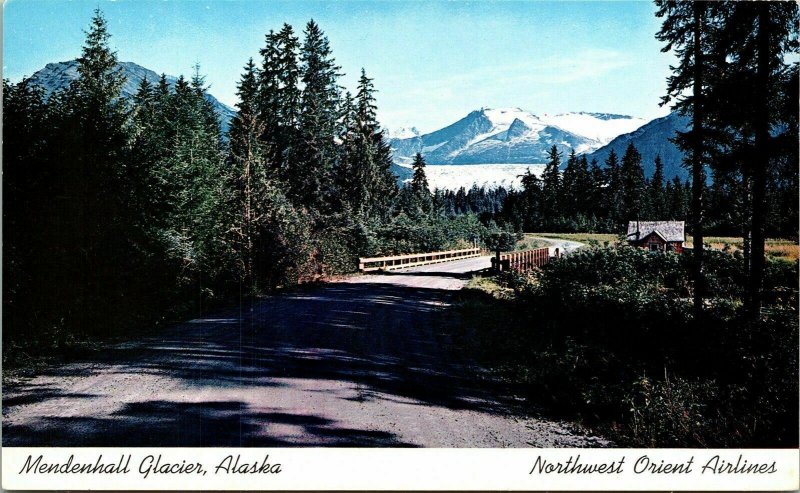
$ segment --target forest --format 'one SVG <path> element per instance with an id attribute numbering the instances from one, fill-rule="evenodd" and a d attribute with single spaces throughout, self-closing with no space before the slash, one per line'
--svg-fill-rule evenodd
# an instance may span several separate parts
<path id="1" fill-rule="evenodd" d="M 400 190 L 390 168 L 391 152 L 377 121 L 373 83 L 363 70 L 354 96 L 339 86 L 341 74 L 322 30 L 310 20 L 300 38 L 288 24 L 268 33 L 257 60 L 247 60 L 238 84 L 238 110 L 227 135 L 222 134 L 198 67 L 191 78 L 180 77 L 172 87 L 164 75 L 156 85 L 144 80 L 132 100 L 120 97 L 121 80 L 105 17 L 96 10 L 79 59 L 79 77 L 66 89 L 45 98 L 43 89 L 26 79 L 14 84 L 4 79 L 4 290 L 4 302 L 5 342 L 31 348 L 60 347 L 76 338 L 117 336 L 135 328 L 196 314 L 235 299 L 246 299 L 278 288 L 354 271 L 358 255 L 430 251 L 491 238 L 494 231 L 469 214 L 450 218 L 430 213 L 431 197 L 423 178 Z"/>
<path id="2" fill-rule="evenodd" d="M 399 187 L 391 170 L 391 149 L 376 117 L 374 82 L 362 70 L 354 96 L 340 87 L 341 74 L 323 30 L 311 20 L 299 36 L 289 24 L 266 34 L 263 48 L 245 64 L 238 85 L 237 114 L 225 135 L 208 100 L 201 70 L 170 85 L 164 75 L 156 85 L 144 80 L 132 101 L 120 97 L 121 79 L 106 20 L 97 9 L 79 57 L 79 77 L 66 89 L 45 98 L 43 89 L 25 79 L 15 84 L 4 79 L 4 193 L 5 273 L 4 320 L 21 330 L 6 331 L 6 336 L 61 345 L 67 338 L 102 335 L 203 310 L 229 300 L 353 271 L 359 256 L 429 251 L 480 241 L 485 247 L 510 247 L 515 234 L 526 231 L 621 233 L 631 219 L 687 220 L 687 229 L 701 243 L 703 233 L 743 236 L 755 259 L 766 235 L 797 239 L 797 189 L 797 65 L 781 61 L 797 42 L 784 18 L 774 19 L 763 79 L 751 105 L 732 115 L 733 99 L 751 88 L 752 53 L 759 48 L 757 39 L 731 54 L 728 41 L 746 35 L 732 27 L 731 15 L 759 15 L 710 6 L 703 14 L 716 38 L 696 47 L 689 32 L 690 4 L 663 4 L 660 14 L 670 19 L 660 36 L 684 61 L 669 83 L 669 96 L 678 111 L 694 115 L 692 131 L 677 136 L 693 179 L 666 178 L 659 158 L 652 176 L 645 177 L 640 154 L 632 144 L 621 157 L 612 153 L 604 163 L 588 162 L 585 156 L 562 156 L 554 146 L 541 177 L 529 173 L 521 177 L 522 189 L 428 190 L 423 156 L 415 158 L 413 180 Z M 702 98 L 688 95 L 695 47 L 703 50 L 704 75 Z M 758 117 L 767 121 L 766 136 L 752 124 Z M 792 15 L 781 3 L 775 15 Z"/>

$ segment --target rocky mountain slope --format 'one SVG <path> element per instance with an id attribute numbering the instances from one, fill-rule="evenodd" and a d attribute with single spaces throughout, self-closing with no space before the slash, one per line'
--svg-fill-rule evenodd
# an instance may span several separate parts
<path id="1" fill-rule="evenodd" d="M 36 72 L 31 76 L 31 80 L 39 85 L 44 89 L 47 96 L 56 91 L 67 87 L 71 81 L 78 78 L 78 65 L 76 59 L 64 62 L 49 63 L 42 69 Z M 136 92 L 143 78 L 154 84 L 158 82 L 160 75 L 153 71 L 132 62 L 119 62 L 117 66 L 126 79 L 121 91 L 124 97 L 132 97 Z M 209 94 L 207 98 L 213 105 L 219 117 L 223 132 L 227 132 L 230 121 L 235 114 L 235 110 L 219 101 L 213 96 Z M 177 80 L 175 76 L 166 76 L 170 85 L 174 85 Z"/>
<path id="2" fill-rule="evenodd" d="M 629 144 L 633 143 L 642 156 L 642 161 L 646 176 L 651 176 L 655 168 L 654 161 L 656 156 L 660 155 L 664 165 L 664 177 L 670 179 L 676 175 L 683 179 L 688 178 L 688 171 L 682 167 L 683 154 L 671 140 L 675 135 L 676 131 L 686 131 L 691 119 L 673 112 L 667 116 L 653 120 L 635 131 L 618 136 L 608 144 L 587 155 L 589 160 L 595 158 L 602 166 L 612 149 L 621 158 Z"/>
<path id="3" fill-rule="evenodd" d="M 641 119 L 620 115 L 585 113 L 573 113 L 539 116 L 519 108 L 481 108 L 470 113 L 460 120 L 439 130 L 424 135 L 414 135 L 404 130 L 405 138 L 391 138 L 395 161 L 399 164 L 407 164 L 417 152 L 422 153 L 430 164 L 489 164 L 496 163 L 525 164 L 546 162 L 549 149 L 555 144 L 565 155 L 573 149 L 579 153 L 592 152 L 622 133 L 631 131 L 646 123 Z"/>

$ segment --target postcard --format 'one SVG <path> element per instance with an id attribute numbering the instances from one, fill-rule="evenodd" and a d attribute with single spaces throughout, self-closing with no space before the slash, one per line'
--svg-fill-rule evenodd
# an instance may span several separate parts
<path id="1" fill-rule="evenodd" d="M 787 490 L 800 488 L 798 437 L 798 5 L 794 2 L 618 1 L 504 1 L 8 0 L 3 12 L 2 266 L 2 486 L 7 489 L 426 490 Z"/>

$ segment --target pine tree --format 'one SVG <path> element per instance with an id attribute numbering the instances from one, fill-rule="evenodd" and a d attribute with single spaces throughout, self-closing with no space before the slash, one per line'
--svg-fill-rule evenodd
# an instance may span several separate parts
<path id="1" fill-rule="evenodd" d="M 647 194 L 649 198 L 651 206 L 651 212 L 654 219 L 659 220 L 666 216 L 666 211 L 664 189 L 663 161 L 661 159 L 660 155 L 657 155 L 654 162 L 654 172 L 650 180 Z"/>
<path id="2" fill-rule="evenodd" d="M 302 149 L 298 149 L 298 161 L 294 163 L 295 169 L 289 171 L 289 184 L 299 203 L 311 207 L 324 215 L 330 212 L 330 204 L 335 193 L 333 182 L 333 175 L 337 153 L 335 138 L 338 129 L 340 95 L 337 83 L 339 67 L 335 64 L 327 39 L 317 24 L 312 20 L 306 26 L 304 42 L 300 51 L 302 89 L 299 122 L 299 137 Z"/>
<path id="3" fill-rule="evenodd" d="M 267 143 L 270 154 L 269 159 L 275 169 L 276 174 L 283 179 L 289 180 L 290 170 L 299 156 L 295 155 L 295 148 L 298 144 L 298 129 L 301 97 L 298 85 L 300 70 L 298 63 L 298 54 L 299 42 L 291 26 L 285 23 L 278 33 L 271 31 L 265 37 L 265 47 L 260 50 L 262 61 L 261 69 L 257 77 L 259 85 L 257 104 L 260 120 L 264 127 L 262 140 Z"/>
<path id="4" fill-rule="evenodd" d="M 587 158 L 584 154 L 578 160 L 576 176 L 576 184 L 575 189 L 577 209 L 578 213 L 586 217 L 590 216 L 595 210 L 595 206 L 593 200 L 593 189 L 595 185 L 589 163 Z"/>
<path id="5" fill-rule="evenodd" d="M 238 101 L 236 105 L 237 113 L 230 123 L 229 138 L 232 155 L 242 155 L 246 153 L 246 149 L 237 149 L 236 145 L 243 142 L 249 147 L 250 137 L 249 132 L 255 128 L 253 120 L 262 120 L 259 108 L 259 74 L 252 58 L 250 58 L 244 68 L 244 72 L 237 86 Z M 258 137 L 260 141 L 263 137 L 263 132 Z"/>
<path id="6" fill-rule="evenodd" d="M 579 188 L 580 184 L 580 177 L 579 162 L 574 149 L 572 149 L 563 172 L 560 197 L 561 207 L 561 215 L 567 217 L 574 217 L 579 211 L 578 203 L 581 195 Z"/>
<path id="7" fill-rule="evenodd" d="M 586 190 L 587 194 L 587 210 L 593 212 L 596 217 L 608 218 L 608 212 L 606 196 L 607 190 L 607 174 L 605 170 L 599 166 L 597 159 L 593 158 L 590 164 L 589 171 L 590 183 Z"/>
<path id="8" fill-rule="evenodd" d="M 732 154 L 741 153 L 743 158 L 732 160 L 742 164 L 743 178 L 751 192 L 750 232 L 752 240 L 748 289 L 748 312 L 754 319 L 760 316 L 765 257 L 764 252 L 768 207 L 767 195 L 771 169 L 781 149 L 781 133 L 796 136 L 796 131 L 788 125 L 782 133 L 779 129 L 781 123 L 795 119 L 797 112 L 796 99 L 788 107 L 779 102 L 787 99 L 781 96 L 787 74 L 793 69 L 786 62 L 786 54 L 798 51 L 798 5 L 793 2 L 725 2 L 720 11 L 720 26 L 712 39 L 716 56 L 725 62 L 721 75 L 721 81 L 717 81 L 711 95 L 710 111 L 715 117 L 716 127 L 725 126 L 720 131 L 734 129 L 735 141 Z M 737 100 L 737 112 L 728 111 L 717 103 L 727 104 L 732 96 Z M 796 155 L 796 137 L 787 149 L 790 156 Z"/>
<path id="9" fill-rule="evenodd" d="M 132 281 L 126 278 L 132 271 L 126 271 L 119 261 L 134 262 L 138 259 L 136 243 L 142 241 L 141 225 L 135 224 L 133 200 L 145 190 L 125 166 L 125 153 L 130 143 L 129 110 L 120 95 L 124 79 L 117 67 L 116 54 L 110 49 L 107 23 L 99 8 L 94 13 L 78 63 L 78 77 L 67 92 L 63 101 L 62 121 L 57 125 L 63 130 L 56 150 L 58 167 L 56 174 L 63 177 L 63 197 L 70 197 L 56 213 L 63 221 L 64 235 L 54 249 L 63 248 L 64 270 L 74 276 L 77 297 L 76 302 L 77 325 L 93 331 L 101 328 L 100 320 L 129 313 L 129 307 L 124 307 L 132 297 L 123 298 L 124 289 L 131 286 Z"/>
<path id="10" fill-rule="evenodd" d="M 639 217 L 648 217 L 648 211 L 643 207 L 645 204 L 645 182 L 644 173 L 641 160 L 641 155 L 632 142 L 629 144 L 623 157 L 620 169 L 621 181 L 622 207 L 622 217 L 627 221 L 633 220 Z"/>
<path id="11" fill-rule="evenodd" d="M 542 193 L 542 183 L 537 176 L 532 173 L 528 167 L 525 174 L 521 176 L 521 181 L 523 189 L 519 206 L 519 211 L 522 216 L 521 220 L 515 222 L 519 228 L 525 231 L 538 231 L 542 225 L 541 207 Z"/>
<path id="12" fill-rule="evenodd" d="M 623 190 L 621 170 L 616 152 L 612 149 L 604 163 L 606 177 L 605 181 L 607 184 L 605 197 L 607 216 L 610 222 L 615 230 L 621 229 L 622 223 L 625 220 L 624 215 Z"/>
<path id="13" fill-rule="evenodd" d="M 666 44 L 661 51 L 668 52 L 674 50 L 679 60 L 679 65 L 672 67 L 673 73 L 667 80 L 667 94 L 662 101 L 662 105 L 674 101 L 673 108 L 682 114 L 691 114 L 691 129 L 687 132 L 679 132 L 675 142 L 681 150 L 688 154 L 685 163 L 691 169 L 692 183 L 692 230 L 694 241 L 692 274 L 694 286 L 693 299 L 695 316 L 699 316 L 702 311 L 705 286 L 705 277 L 703 266 L 704 233 L 703 228 L 704 203 L 703 192 L 706 179 L 705 168 L 709 160 L 709 147 L 713 146 L 708 129 L 708 104 L 706 98 L 718 60 L 712 56 L 710 45 L 719 6 L 706 1 L 684 2 L 668 0 L 655 0 L 658 8 L 656 16 L 664 19 L 661 29 L 655 37 Z"/>
<path id="14" fill-rule="evenodd" d="M 548 161 L 542 174 L 542 189 L 541 216 L 547 225 L 552 225 L 556 223 L 558 218 L 562 217 L 561 210 L 561 197 L 562 189 L 561 178 L 559 170 L 561 155 L 556 146 L 554 144 L 548 152 Z"/>
<path id="15" fill-rule="evenodd" d="M 420 153 L 417 153 L 412 164 L 413 176 L 409 187 L 414 197 L 414 204 L 418 210 L 425 214 L 430 213 L 432 205 L 430 190 L 425 171 L 426 162 Z"/>
<path id="16" fill-rule="evenodd" d="M 55 245 L 52 237 L 59 224 L 48 221 L 59 178 L 52 173 L 48 157 L 48 142 L 51 138 L 51 109 L 44 99 L 44 90 L 26 78 L 15 84 L 3 79 L 3 144 L 2 148 L 3 174 L 3 326 L 15 329 L 3 331 L 3 341 L 7 344 L 14 338 L 39 339 L 44 328 L 57 327 L 58 316 L 48 309 L 54 304 L 49 295 L 59 286 L 50 282 L 50 272 L 59 265 L 47 261 L 52 255 L 51 250 Z M 36 321 L 45 323 L 37 326 Z"/>
<path id="17" fill-rule="evenodd" d="M 355 169 L 354 177 L 358 182 L 360 191 L 353 191 L 353 197 L 357 197 L 359 202 L 358 211 L 367 217 L 380 217 L 388 208 L 396 189 L 396 181 L 390 170 L 391 164 L 391 150 L 381 131 L 377 119 L 373 84 L 371 79 L 367 77 L 366 72 L 362 69 L 358 84 L 358 90 L 355 103 L 355 154 L 354 159 Z"/>

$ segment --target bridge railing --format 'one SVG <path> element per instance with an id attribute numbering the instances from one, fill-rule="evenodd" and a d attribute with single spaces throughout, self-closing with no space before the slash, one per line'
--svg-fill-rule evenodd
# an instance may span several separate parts
<path id="1" fill-rule="evenodd" d="M 379 257 L 359 258 L 359 271 L 366 272 L 382 270 L 390 270 L 417 266 L 450 261 L 476 257 L 480 256 L 481 252 L 480 248 L 463 249 L 433 252 Z"/>
<path id="2" fill-rule="evenodd" d="M 549 248 L 542 248 L 516 252 L 501 253 L 499 256 L 500 265 L 498 270 L 505 271 L 513 270 L 519 272 L 525 272 L 542 266 L 548 263 L 551 259 L 549 251 Z M 494 258 L 492 260 L 493 267 L 497 268 L 496 263 L 498 259 Z M 556 256 L 558 256 L 558 249 L 556 249 Z"/>

